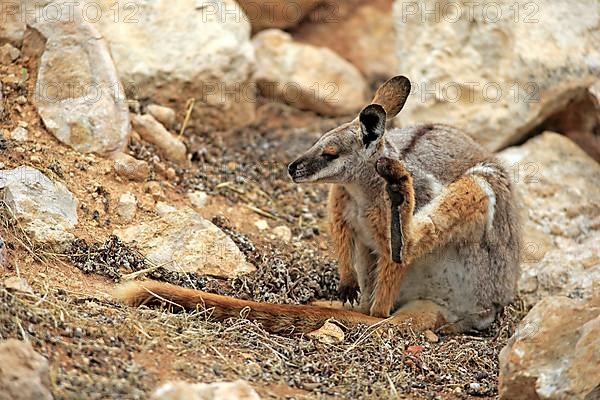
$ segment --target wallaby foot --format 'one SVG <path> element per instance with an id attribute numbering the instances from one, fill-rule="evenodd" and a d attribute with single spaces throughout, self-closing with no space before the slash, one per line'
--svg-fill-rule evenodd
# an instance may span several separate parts
<path id="1" fill-rule="evenodd" d="M 399 324 L 403 322 L 411 322 L 411 328 L 417 331 L 432 330 L 437 330 L 446 325 L 447 324 L 447 320 L 445 316 L 448 312 L 445 308 L 429 300 L 414 300 L 400 307 L 393 315 L 391 322 L 395 324 Z"/>
<path id="2" fill-rule="evenodd" d="M 347 302 L 351 305 L 358 303 L 360 290 L 358 282 L 356 278 L 351 274 L 340 276 L 340 280 L 338 288 L 339 297 L 343 304 Z"/>

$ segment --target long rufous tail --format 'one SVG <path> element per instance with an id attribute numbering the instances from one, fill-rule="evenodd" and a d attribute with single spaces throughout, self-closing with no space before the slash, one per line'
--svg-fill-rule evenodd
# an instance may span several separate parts
<path id="1" fill-rule="evenodd" d="M 113 293 L 115 297 L 124 303 L 131 306 L 150 305 L 165 303 L 188 310 L 202 309 L 210 310 L 211 320 L 221 321 L 230 318 L 240 318 L 244 309 L 243 317 L 261 323 L 264 329 L 273 333 L 307 333 L 319 328 L 328 320 L 332 318 L 345 325 L 351 325 L 362 324 L 371 325 L 383 320 L 353 311 L 338 309 L 305 305 L 279 304 L 263 303 L 238 299 L 204 292 L 155 281 L 144 281 L 142 282 L 129 282 L 118 286 Z"/>

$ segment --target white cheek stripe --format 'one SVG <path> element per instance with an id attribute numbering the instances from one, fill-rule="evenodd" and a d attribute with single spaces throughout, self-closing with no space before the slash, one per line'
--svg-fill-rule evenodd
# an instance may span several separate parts
<path id="1" fill-rule="evenodd" d="M 498 173 L 497 169 L 494 167 L 486 165 L 479 164 L 475 166 L 468 169 L 465 174 L 478 174 L 476 173 L 494 175 Z"/>
<path id="2" fill-rule="evenodd" d="M 494 191 L 492 187 L 487 180 L 480 176 L 474 175 L 472 177 L 475 181 L 486 194 L 488 198 L 487 225 L 487 230 L 491 230 L 493 224 L 495 213 L 496 200 L 496 196 Z"/>

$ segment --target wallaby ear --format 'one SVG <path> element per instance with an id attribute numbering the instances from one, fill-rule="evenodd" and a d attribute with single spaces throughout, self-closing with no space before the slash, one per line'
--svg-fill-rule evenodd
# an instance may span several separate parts
<path id="1" fill-rule="evenodd" d="M 380 104 L 385 110 L 388 118 L 392 118 L 398 114 L 403 107 L 410 93 L 411 85 L 409 79 L 403 76 L 395 76 L 387 81 L 378 88 L 372 102 L 374 104 Z"/>
<path id="2" fill-rule="evenodd" d="M 385 133 L 386 113 L 383 107 L 378 104 L 370 104 L 363 109 L 359 114 L 359 118 L 362 134 L 362 140 L 366 148 L 371 143 L 378 140 Z"/>

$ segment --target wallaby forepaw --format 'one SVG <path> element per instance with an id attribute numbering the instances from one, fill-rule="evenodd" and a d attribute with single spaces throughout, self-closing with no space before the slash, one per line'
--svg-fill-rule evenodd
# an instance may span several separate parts
<path id="1" fill-rule="evenodd" d="M 355 278 L 347 279 L 341 278 L 338 288 L 339 297 L 343 305 L 347 302 L 351 305 L 358 303 L 359 299 L 359 294 L 360 290 L 357 282 Z"/>

